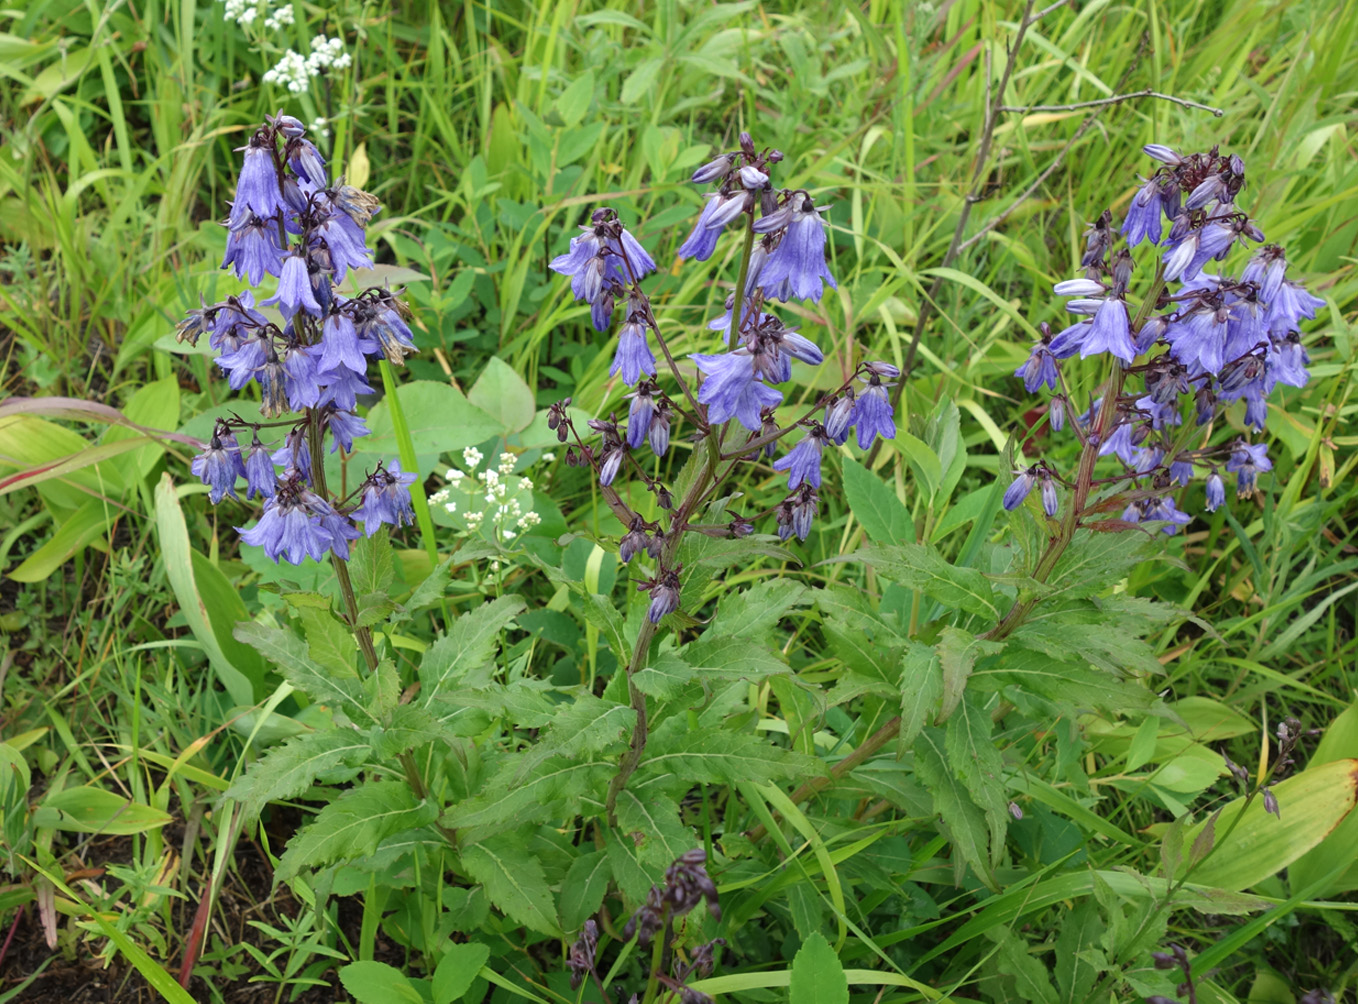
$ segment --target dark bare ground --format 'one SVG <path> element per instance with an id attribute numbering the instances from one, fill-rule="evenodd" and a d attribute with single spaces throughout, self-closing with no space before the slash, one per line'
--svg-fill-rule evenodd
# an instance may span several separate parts
<path id="1" fill-rule="evenodd" d="M 107 940 L 90 934 L 78 941 L 75 950 L 49 949 L 34 905 L 30 903 L 17 920 L 12 912 L 0 921 L 0 946 L 13 930 L 13 938 L 0 963 L 0 998 L 42 969 L 16 1001 L 22 1004 L 159 1004 L 164 1000 L 119 953 L 107 964 L 95 954 L 107 946 Z M 272 889 L 272 870 L 261 847 L 242 837 L 234 854 L 235 867 L 223 884 L 207 935 L 207 948 L 253 943 L 267 955 L 279 946 L 249 923 L 252 919 L 283 928 L 282 919 L 296 917 L 301 907 L 284 885 Z M 271 982 L 250 982 L 251 977 L 263 972 L 248 953 L 240 951 L 230 961 L 248 971 L 225 979 L 221 974 L 192 977 L 187 990 L 197 1002 L 223 1001 L 227 1004 L 274 1004 L 279 985 Z M 155 959 L 176 979 L 202 887 L 196 873 L 192 880 L 175 883 L 189 898 L 175 900 L 174 929 L 164 933 L 172 957 Z M 87 845 L 85 857 L 92 868 L 125 862 L 131 859 L 131 837 L 107 837 Z M 333 966 L 322 977 L 330 986 L 305 988 L 292 998 L 289 985 L 279 1000 L 307 1004 L 342 1004 L 350 999 L 340 986 Z M 351 944 L 358 944 L 362 904 L 353 897 L 338 899 L 340 927 Z M 297 824 L 297 817 L 284 811 L 276 814 L 269 828 L 271 845 L 281 847 Z M 378 959 L 404 969 L 405 952 L 378 935 L 375 954 Z M 182 834 L 182 827 L 166 829 L 167 845 L 173 845 Z M 153 947 L 133 934 L 133 941 L 150 953 Z M 58 916 L 58 926 L 64 931 L 70 926 L 69 918 Z M 198 973 L 216 967 L 199 964 Z"/>

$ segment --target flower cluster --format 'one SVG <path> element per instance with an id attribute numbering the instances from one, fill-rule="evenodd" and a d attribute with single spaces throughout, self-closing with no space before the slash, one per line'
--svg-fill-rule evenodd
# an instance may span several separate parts
<path id="1" fill-rule="evenodd" d="M 1300 387 L 1307 383 L 1309 359 L 1298 334 L 1302 320 L 1313 318 L 1324 302 L 1288 277 L 1284 249 L 1269 243 L 1257 249 L 1237 276 L 1218 269 L 1237 244 L 1262 243 L 1266 236 L 1235 203 L 1246 182 L 1244 161 L 1216 150 L 1183 156 L 1167 146 L 1149 145 L 1144 151 L 1161 165 L 1137 190 L 1120 231 L 1127 245 L 1113 251 L 1119 233 L 1107 211 L 1087 229 L 1082 275 L 1053 287 L 1077 320 L 1054 335 L 1045 323 L 1028 359 L 1015 372 L 1030 393 L 1045 387 L 1053 392 L 1047 416 L 1053 429 L 1063 429 L 1072 404 L 1061 363 L 1073 357 L 1109 355 L 1119 360 L 1112 399 L 1098 398 L 1084 414 L 1073 418 L 1075 432 L 1086 446 L 1120 461 L 1124 473 L 1106 483 L 1130 482 L 1123 523 L 1162 522 L 1166 534 L 1191 520 L 1167 493 L 1190 482 L 1200 470 L 1205 476 L 1206 510 L 1213 511 L 1226 501 L 1221 469 L 1236 476 L 1236 493 L 1246 497 L 1255 490 L 1259 474 L 1273 469 L 1264 444 L 1243 435 L 1224 445 L 1210 444 L 1210 428 L 1233 402 L 1244 401 L 1243 426 L 1258 433 L 1264 427 L 1268 397 L 1279 384 Z M 1019 471 L 1004 497 L 1005 508 L 1014 510 L 1037 484 L 1048 517 L 1058 511 L 1057 473 L 1043 462 Z M 1139 301 L 1131 295 L 1135 247 L 1149 245 L 1156 259 L 1151 287 Z M 1207 429 L 1195 446 L 1193 429 Z"/>
<path id="2" fill-rule="evenodd" d="M 261 16 L 265 30 L 272 31 L 294 24 L 294 11 L 291 3 L 280 3 L 276 5 L 270 0 L 224 0 L 224 15 L 226 20 L 237 23 L 243 28 L 248 27 Z"/>
<path id="3" fill-rule="evenodd" d="M 728 297 L 724 313 L 706 326 L 724 334 L 722 351 L 690 353 L 698 381 L 680 370 L 639 282 L 656 269 L 656 263 L 610 207 L 597 209 L 550 268 L 570 278 L 573 295 L 588 304 L 595 329 L 608 332 L 615 314 L 621 314 L 610 373 L 631 388 L 625 421 L 614 415 L 588 423 L 600 443 L 588 446 L 577 436 L 566 457 L 568 464 L 591 467 L 606 490 L 624 470 L 641 479 L 666 511 L 675 509 L 669 491 L 646 471 L 634 453 L 647 446 L 656 457 L 665 456 L 680 420 L 696 428 L 694 439 L 723 459 L 745 462 L 774 458 L 777 441 L 802 428 L 802 438 L 771 467 L 788 475 L 789 496 L 763 516 L 775 516 L 779 537 L 807 537 L 816 511 L 826 449 L 843 446 L 854 432 L 861 449 L 896 435 L 890 388 L 899 371 L 886 362 L 861 362 L 840 387 L 825 395 L 805 415 L 783 428 L 775 419 L 796 362 L 818 367 L 825 359 L 817 344 L 773 313 L 774 304 L 795 299 L 817 301 L 837 283 L 826 262 L 827 236 L 820 207 L 805 189 L 777 189 L 770 178 L 783 155 L 777 150 L 758 151 L 749 135 L 741 133 L 739 150 L 723 153 L 692 174 L 694 183 L 712 186 L 691 233 L 677 251 L 684 258 L 706 261 L 714 254 L 722 231 L 740 224 L 746 238 L 737 296 Z M 661 566 L 644 587 L 652 593 L 651 620 L 678 607 L 672 544 L 687 530 L 738 537 L 753 532 L 752 519 L 739 517 L 721 528 L 699 527 L 686 523 L 697 507 L 681 501 L 667 530 L 634 514 L 615 492 L 604 495 L 627 529 L 622 548 L 623 561 L 645 552 Z M 560 441 L 566 444 L 575 430 L 563 405 L 551 413 Z M 652 339 L 681 392 L 672 394 L 663 389 Z"/>
<path id="4" fill-rule="evenodd" d="M 310 53 L 305 57 L 291 49 L 287 50 L 275 65 L 263 74 L 263 83 L 285 86 L 291 93 L 303 93 L 308 89 L 311 79 L 331 69 L 343 69 L 352 64 L 352 58 L 344 49 L 343 41 L 338 38 L 330 39 L 323 34 L 312 38 L 310 45 Z"/>
<path id="5" fill-rule="evenodd" d="M 430 495 L 429 502 L 442 506 L 447 514 L 459 516 L 471 533 L 487 526 L 498 541 L 505 544 L 542 523 L 540 515 L 532 509 L 534 483 L 527 477 L 514 475 L 520 459 L 513 453 L 500 453 L 496 467 L 487 466 L 484 471 L 478 469 L 484 457 L 475 447 L 468 447 L 462 452 L 463 468 L 449 468 L 445 475 L 447 485 Z M 556 458 L 549 453 L 542 459 L 549 461 Z"/>
<path id="6" fill-rule="evenodd" d="M 264 499 L 263 515 L 254 529 L 242 531 L 243 539 L 293 563 L 330 552 L 347 558 L 347 542 L 384 524 L 405 525 L 414 520 L 408 487 L 416 477 L 395 463 L 376 467 L 347 500 L 326 499 L 321 458 L 327 433 L 331 451 L 353 449 L 354 440 L 369 431 L 355 412 L 358 396 L 374 392 L 366 377 L 370 358 L 381 355 L 398 366 L 414 347 L 406 304 L 388 288 L 370 288 L 350 298 L 335 287 L 351 270 L 372 266 L 365 229 L 380 205 L 373 196 L 348 186 L 329 186 L 323 159 L 297 119 L 279 113 L 254 132 L 243 150 L 243 165 L 228 220 L 228 239 L 223 265 L 253 287 L 277 278 L 276 294 L 257 304 L 251 289 L 190 312 L 177 328 L 179 340 L 194 343 L 205 333 L 233 390 L 257 384 L 263 416 L 276 419 L 300 411 L 300 419 L 254 424 L 235 417 L 218 420 L 207 450 L 194 460 L 192 470 L 208 487 L 214 504 L 227 495 L 238 499 L 236 484 L 244 479 L 247 499 Z M 286 429 L 281 441 L 265 444 L 260 435 L 267 429 Z M 266 318 L 260 307 L 277 307 L 282 326 Z M 237 438 L 245 430 L 251 434 L 248 446 Z"/>

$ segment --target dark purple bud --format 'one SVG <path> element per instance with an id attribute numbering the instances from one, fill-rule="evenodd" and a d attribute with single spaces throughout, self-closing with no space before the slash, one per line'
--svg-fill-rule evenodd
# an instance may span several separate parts
<path id="1" fill-rule="evenodd" d="M 1262 796 L 1265 812 L 1273 815 L 1277 818 L 1281 819 L 1280 807 L 1276 796 L 1271 787 L 1264 789 Z"/>
<path id="2" fill-rule="evenodd" d="M 701 167 L 692 174 L 691 181 L 696 184 L 707 184 L 725 178 L 730 171 L 734 160 L 733 155 L 724 154 Z"/>

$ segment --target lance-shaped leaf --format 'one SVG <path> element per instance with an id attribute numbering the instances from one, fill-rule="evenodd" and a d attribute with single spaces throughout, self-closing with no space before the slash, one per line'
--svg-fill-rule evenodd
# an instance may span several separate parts
<path id="1" fill-rule="evenodd" d="M 541 866 L 536 859 L 514 841 L 501 838 L 486 841 L 465 848 L 461 854 L 462 864 L 468 874 L 483 886 L 491 902 L 512 920 L 542 934 L 559 937 L 562 933 L 557 919 L 555 906 Z"/>
<path id="2" fill-rule="evenodd" d="M 425 652 L 419 671 L 422 687 L 421 702 L 427 705 L 437 699 L 440 694 L 455 687 L 474 671 L 488 668 L 496 651 L 500 632 L 511 624 L 515 616 L 525 608 L 523 600 L 516 596 L 498 598 L 455 619 L 448 634 Z M 472 685 L 485 684 L 489 678 L 478 675 L 468 682 Z"/>
<path id="3" fill-rule="evenodd" d="M 950 608 L 996 620 L 1001 614 L 991 584 L 980 571 L 973 568 L 955 566 L 949 563 L 931 546 L 906 543 L 893 546 L 862 549 L 850 557 L 855 560 L 874 565 L 887 577 L 910 589 L 916 589 Z"/>
<path id="4" fill-rule="evenodd" d="M 339 766 L 355 766 L 362 763 L 372 752 L 370 745 L 355 733 L 345 730 L 327 730 L 294 737 L 270 750 L 234 782 L 226 794 L 240 802 L 246 817 L 255 817 L 267 802 L 294 797 L 306 790 L 320 774 Z"/>
<path id="5" fill-rule="evenodd" d="M 401 832 L 425 826 L 437 817 L 437 807 L 430 801 L 417 801 L 405 781 L 366 782 L 346 791 L 335 801 L 326 806 L 292 839 L 280 861 L 276 874 L 279 879 L 288 879 L 305 868 L 320 868 L 335 862 L 371 856 L 385 838 Z"/>

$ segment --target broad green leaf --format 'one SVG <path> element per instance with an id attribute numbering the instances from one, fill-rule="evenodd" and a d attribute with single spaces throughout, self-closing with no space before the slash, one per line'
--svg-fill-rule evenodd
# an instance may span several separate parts
<path id="1" fill-rule="evenodd" d="M 932 500 L 935 506 L 940 508 L 948 501 L 964 470 L 967 454 L 966 447 L 961 435 L 959 408 L 952 398 L 945 396 L 938 403 L 927 424 L 926 440 L 939 462 L 940 474 L 938 489 Z"/>
<path id="2" fill-rule="evenodd" d="M 790 1004 L 848 1004 L 849 997 L 847 980 L 841 963 L 836 953 L 827 940 L 820 933 L 813 933 L 805 940 L 795 956 L 791 967 L 790 986 Z"/>
<path id="3" fill-rule="evenodd" d="M 927 444 L 904 429 L 899 429 L 896 438 L 888 442 L 905 457 L 914 471 L 917 479 L 930 499 L 935 496 L 942 481 L 943 471 L 939 458 Z"/>
<path id="4" fill-rule="evenodd" d="M 595 81 L 593 72 L 587 68 L 584 73 L 568 86 L 556 100 L 556 108 L 566 126 L 572 128 L 578 125 L 583 118 L 593 99 Z"/>
<path id="5" fill-rule="evenodd" d="M 1316 895 L 1323 898 L 1339 892 L 1350 892 L 1358 888 L 1358 812 L 1351 812 L 1339 826 L 1320 844 L 1300 857 L 1289 869 L 1289 877 L 1294 890 L 1307 888 L 1325 876 L 1338 872 L 1338 877 Z M 1326 729 L 1309 762 L 1314 767 L 1341 759 L 1358 759 L 1358 703 L 1354 703 L 1337 717 Z"/>
<path id="6" fill-rule="evenodd" d="M 662 653 L 649 665 L 642 668 L 632 676 L 632 683 L 644 694 L 662 700 L 669 700 L 677 697 L 685 691 L 698 672 L 677 656 L 671 653 Z"/>
<path id="7" fill-rule="evenodd" d="M 576 857 L 562 882 L 559 899 L 562 927 L 568 936 L 581 929 L 585 922 L 599 910 L 613 874 L 605 851 L 593 851 Z"/>
<path id="8" fill-rule="evenodd" d="M 370 745 L 359 736 L 346 730 L 327 730 L 297 736 L 271 749 L 236 780 L 227 792 L 227 797 L 237 800 L 247 818 L 254 818 L 267 803 L 297 796 L 307 789 L 320 774 L 339 766 L 355 766 L 362 763 L 372 752 Z"/>
<path id="9" fill-rule="evenodd" d="M 636 847 L 639 861 L 649 872 L 660 873 L 695 845 L 693 830 L 680 822 L 678 803 L 669 799 L 650 796 L 643 798 L 633 791 L 625 789 L 618 794 L 616 809 L 619 825 L 625 836 L 631 839 Z"/>
<path id="10" fill-rule="evenodd" d="M 88 451 L 96 449 L 83 437 L 64 426 L 28 415 L 7 413 L 0 418 L 0 476 L 0 489 L 13 479 L 26 484 L 28 474 L 56 464 L 74 463 Z M 49 507 L 67 512 L 78 509 L 95 495 L 121 496 L 124 487 L 119 474 L 112 464 L 104 463 L 95 468 L 81 464 L 62 477 L 37 484 L 37 491 Z"/>
<path id="11" fill-rule="evenodd" d="M 636 846 L 625 834 L 611 830 L 606 837 L 606 852 L 611 872 L 626 901 L 630 904 L 638 904 L 644 899 L 652 884 L 660 880 L 661 873 L 652 874 L 641 864 Z"/>
<path id="12" fill-rule="evenodd" d="M 1015 635 L 1009 640 L 1002 657 L 985 660 L 974 669 L 970 679 L 973 687 L 1006 688 L 1005 695 L 1021 706 L 1032 706 L 1036 697 L 1045 705 L 1080 712 L 1099 710 L 1120 714 L 1150 708 L 1155 696 L 1143 686 L 1132 681 L 1119 680 L 1108 673 L 1057 659 L 1049 652 L 1025 647 Z"/>
<path id="13" fill-rule="evenodd" d="M 536 405 L 533 393 L 522 377 L 498 356 L 490 356 L 481 375 L 468 393 L 468 401 L 500 424 L 505 432 L 517 432 L 527 428 L 532 422 L 536 413 Z"/>
<path id="14" fill-rule="evenodd" d="M 372 855 L 384 839 L 397 833 L 422 827 L 434 821 L 438 814 L 437 807 L 430 801 L 417 801 L 404 780 L 367 781 L 342 793 L 335 801 L 325 806 L 289 843 L 276 871 L 277 879 L 284 880 L 298 874 L 304 868 L 317 869 L 337 861 L 358 859 Z"/>
<path id="15" fill-rule="evenodd" d="M 373 593 L 385 595 L 395 578 L 395 568 L 393 552 L 385 526 L 371 537 L 365 537 L 352 544 L 349 565 L 350 578 L 356 595 L 361 597 Z"/>
<path id="16" fill-rule="evenodd" d="M 1108 961 L 1100 947 L 1106 929 L 1100 915 L 1098 905 L 1093 899 L 1087 899 L 1072 911 L 1062 916 L 1060 932 L 1052 962 L 1061 1004 L 1080 1004 L 1086 1000 L 1099 975 L 1108 971 Z"/>
<path id="17" fill-rule="evenodd" d="M 524 601 L 516 596 L 505 596 L 489 602 L 467 612 L 454 621 L 447 635 L 425 651 L 419 670 L 422 687 L 420 699 L 426 705 L 435 700 L 441 692 L 463 683 L 468 674 L 489 668 L 498 645 L 500 633 L 512 624 L 514 617 L 526 607 Z M 486 682 L 479 673 L 470 683 Z"/>
<path id="18" fill-rule="evenodd" d="M 309 654 L 314 661 L 338 679 L 359 678 L 356 666 L 357 643 L 352 632 L 328 610 L 306 607 L 297 611 L 301 620 Z"/>
<path id="19" fill-rule="evenodd" d="M 1099 533 L 1081 530 L 1077 532 L 1048 579 L 1048 584 L 1066 598 L 1093 595 L 1121 580 L 1131 569 L 1158 551 L 1142 532 L 1111 532 Z"/>
<path id="20" fill-rule="evenodd" d="M 422 457 L 434 456 L 482 443 L 505 432 L 504 424 L 472 403 L 452 386 L 440 382 L 416 380 L 399 386 L 397 393 L 409 426 L 416 454 Z M 388 460 L 399 452 L 389 404 L 380 400 L 365 417 L 371 434 L 355 441 L 355 456 L 368 463 L 374 460 Z"/>
<path id="21" fill-rule="evenodd" d="M 451 943 L 445 946 L 443 955 L 433 975 L 431 988 L 434 1004 L 449 1004 L 462 998 L 474 981 L 480 970 L 489 959 L 490 949 L 480 942 Z"/>
<path id="22" fill-rule="evenodd" d="M 327 705 L 359 723 L 371 723 L 375 720 L 368 708 L 362 686 L 355 680 L 334 678 L 333 674 L 310 658 L 306 642 L 290 631 L 256 622 L 246 622 L 236 626 L 235 637 L 240 641 L 251 646 L 276 666 L 286 680 L 313 700 Z"/>
<path id="23" fill-rule="evenodd" d="M 997 620 L 1001 614 L 991 585 L 977 569 L 952 566 L 930 545 L 907 543 L 859 550 L 852 559 L 876 566 L 882 574 L 910 589 L 917 589 L 943 604 L 955 609 Z"/>
<path id="24" fill-rule="evenodd" d="M 737 636 L 748 640 L 761 637 L 792 609 L 804 603 L 809 598 L 808 589 L 793 580 L 778 578 L 764 581 L 746 590 L 723 593 L 716 615 L 706 631 L 706 636 L 723 634 Z"/>
<path id="25" fill-rule="evenodd" d="M 541 865 L 517 843 L 511 840 L 498 839 L 468 846 L 461 853 L 462 864 L 468 875 L 483 886 L 491 902 L 511 919 L 539 933 L 560 937 L 562 933 L 557 920 L 555 907 Z"/>
<path id="26" fill-rule="evenodd" d="M 843 476 L 845 497 L 854 516 L 862 525 L 869 538 L 876 544 L 887 545 L 915 541 L 915 529 L 909 511 L 893 489 L 882 477 L 871 472 L 856 460 L 846 457 L 843 461 Z"/>
<path id="27" fill-rule="evenodd" d="M 160 828 L 171 822 L 172 818 L 168 813 L 132 801 L 113 791 L 91 786 L 76 786 L 47 794 L 34 810 L 32 820 L 35 828 L 74 832 L 119 835 L 141 833 Z"/>
<path id="28" fill-rule="evenodd" d="M 423 998 L 401 971 L 390 965 L 379 961 L 358 961 L 340 967 L 338 971 L 340 982 L 359 1004 L 423 1004 Z"/>
<path id="29" fill-rule="evenodd" d="M 710 679 L 756 678 L 776 673 L 788 673 L 788 667 L 771 648 L 761 644 L 752 644 L 749 639 L 731 635 L 705 635 L 681 649 L 680 656 L 698 671 L 698 676 Z"/>
<path id="30" fill-rule="evenodd" d="M 170 430 L 179 427 L 180 390 L 177 376 L 168 376 L 139 387 L 123 410 L 126 421 L 149 429 Z M 163 445 L 143 432 L 128 425 L 112 425 L 102 436 L 101 443 L 106 444 L 125 441 L 142 443 L 133 455 L 120 458 L 117 464 L 126 482 L 132 484 L 148 475 L 165 450 Z"/>
<path id="31" fill-rule="evenodd" d="M 1189 875 L 1193 883 L 1234 891 L 1247 889 L 1280 872 L 1335 831 L 1353 811 L 1358 798 L 1358 759 L 1341 759 L 1305 770 L 1273 786 L 1282 818 L 1266 813 L 1263 797 L 1235 799 L 1216 813 L 1214 851 Z M 1183 846 L 1191 849 L 1211 822 L 1210 818 L 1184 831 Z M 1189 868 L 1189 854 L 1185 853 L 1181 874 Z"/>
<path id="32" fill-rule="evenodd" d="M 442 726 L 427 709 L 406 703 L 395 708 L 385 725 L 374 728 L 372 742 L 373 747 L 379 759 L 391 759 L 415 747 L 428 743 L 451 742 L 456 738 L 455 733 Z"/>

